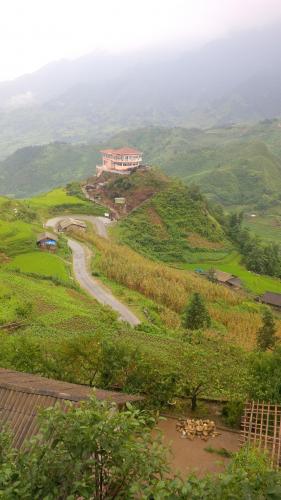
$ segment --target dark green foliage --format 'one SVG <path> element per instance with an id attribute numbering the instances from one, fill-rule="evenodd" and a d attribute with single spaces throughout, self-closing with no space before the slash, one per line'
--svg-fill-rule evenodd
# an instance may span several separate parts
<path id="1" fill-rule="evenodd" d="M 22 451 L 6 456 L 7 437 L 2 433 L 0 440 L 0 496 L 9 499 L 43 499 L 90 498 L 98 500 L 118 498 L 133 498 L 133 491 L 140 488 L 144 481 L 148 488 L 153 485 L 156 480 L 160 480 L 168 469 L 166 465 L 166 452 L 157 440 L 151 436 L 151 425 L 155 422 L 129 405 L 124 411 L 118 412 L 114 406 L 96 401 L 93 397 L 89 402 L 82 403 L 77 407 L 70 405 L 67 412 L 57 408 L 46 410 L 41 418 L 41 429 L 42 437 L 35 440 L 28 452 Z"/>
<path id="2" fill-rule="evenodd" d="M 70 406 L 67 413 L 53 408 L 45 411 L 41 418 L 41 438 L 36 438 L 28 452 L 11 449 L 9 435 L 5 432 L 0 433 L 0 496 L 8 500 L 35 499 L 47 498 L 51 500 L 79 498 L 96 500 L 138 498 L 160 500 L 164 499 L 197 500 L 261 499 L 279 500 L 281 493 L 281 472 L 270 469 L 267 457 L 256 450 L 245 447 L 232 456 L 232 460 L 223 473 L 200 478 L 193 476 L 184 479 L 174 475 L 167 465 L 167 453 L 159 439 L 151 438 L 151 426 L 155 423 L 152 419 L 129 405 L 122 413 L 114 412 L 108 404 L 99 403 L 93 399 L 76 407 Z M 227 457 L 226 450 L 209 448 L 211 451 Z"/>
<path id="3" fill-rule="evenodd" d="M 211 446 L 207 446 L 209 447 L 204 448 L 204 450 L 210 453 L 214 453 L 218 455 L 223 457 L 230 458 L 232 455 L 233 454 L 224 448 L 214 448 Z"/>
<path id="4" fill-rule="evenodd" d="M 83 200 L 84 202 L 85 200 L 85 196 L 82 191 L 79 182 L 71 182 L 66 185 L 66 191 L 67 195 L 74 196 Z"/>
<path id="5" fill-rule="evenodd" d="M 225 404 L 222 410 L 222 414 L 224 421 L 228 426 L 240 429 L 241 423 L 241 419 L 243 414 L 244 406 L 244 401 L 231 400 Z"/>
<path id="6" fill-rule="evenodd" d="M 187 307 L 185 312 L 184 323 L 184 328 L 192 330 L 197 330 L 209 327 L 211 323 L 211 319 L 205 304 L 202 297 L 199 293 L 194 293 Z"/>
<path id="7" fill-rule="evenodd" d="M 277 347 L 273 352 L 261 352 L 253 355 L 250 364 L 249 395 L 251 399 L 262 400 L 273 403 L 281 403 L 281 348 Z"/>
<path id="8" fill-rule="evenodd" d="M 265 308 L 263 314 L 263 323 L 257 333 L 257 344 L 258 348 L 262 351 L 266 351 L 268 349 L 272 349 L 275 345 L 277 341 L 277 337 L 276 334 L 277 330 L 273 315 L 270 308 Z"/>
<path id="9" fill-rule="evenodd" d="M 251 234 L 248 229 L 243 227 L 243 214 L 242 212 L 238 214 L 234 213 L 229 216 L 225 224 L 225 230 L 234 243 L 239 247 L 239 250 L 243 256 L 243 260 L 246 266 L 249 270 L 259 274 L 263 274 L 280 278 L 281 276 L 281 249 L 279 245 L 275 243 L 271 243 L 265 244 L 257 237 Z"/>

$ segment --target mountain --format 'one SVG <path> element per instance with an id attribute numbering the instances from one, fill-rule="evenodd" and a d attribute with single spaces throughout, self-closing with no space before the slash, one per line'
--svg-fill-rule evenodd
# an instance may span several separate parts
<path id="1" fill-rule="evenodd" d="M 160 166 L 163 171 L 170 175 L 179 177 L 188 183 L 197 183 L 208 197 L 227 206 L 232 205 L 245 205 L 263 208 L 276 204 L 280 205 L 281 173 L 281 152 L 280 141 L 281 129 L 279 120 L 270 120 L 251 126 L 230 126 L 217 129 L 213 128 L 208 130 L 177 128 L 170 129 L 164 128 L 147 128 L 121 133 L 115 136 L 111 142 L 115 146 L 126 144 L 138 148 L 144 152 L 144 157 L 147 163 Z"/>
<path id="2" fill-rule="evenodd" d="M 119 133 L 103 144 L 79 144 L 57 143 L 23 148 L 17 151 L 0 163 L 0 194 L 27 197 L 63 185 L 74 180 L 82 180 L 95 174 L 95 167 L 100 159 L 99 150 L 103 147 L 120 147 L 124 145 L 136 147 L 143 151 L 144 161 L 148 164 L 159 167 L 167 174 L 178 177 L 189 184 L 198 184 L 206 195 L 226 206 L 232 205 L 264 208 L 276 204 L 280 205 L 281 179 L 281 129 L 279 120 L 268 120 L 254 125 L 213 128 L 207 130 L 179 128 L 148 127 Z"/>
<path id="3" fill-rule="evenodd" d="M 0 157 L 5 157 L 20 147 L 58 141 L 76 142 L 87 141 L 103 141 L 121 130 L 146 126 L 162 126 L 207 127 L 228 124 L 233 122 L 269 119 L 281 115 L 281 53 L 279 49 L 281 42 L 280 25 L 263 29 L 237 33 L 227 38 L 217 40 L 199 49 L 188 51 L 183 47 L 166 51 L 130 53 L 115 56 L 101 53 L 90 54 L 73 61 L 59 61 L 49 65 L 34 73 L 0 85 Z"/>

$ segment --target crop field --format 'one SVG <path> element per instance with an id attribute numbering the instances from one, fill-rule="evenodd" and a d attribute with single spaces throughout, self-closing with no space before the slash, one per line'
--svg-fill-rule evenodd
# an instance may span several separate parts
<path id="1" fill-rule="evenodd" d="M 36 234 L 33 226 L 32 225 L 21 220 L 10 221 L 0 220 L 0 251 L 10 256 L 27 251 L 34 247 L 36 238 Z"/>
<path id="2" fill-rule="evenodd" d="M 115 315 L 112 311 L 86 296 L 86 295 L 68 287 L 57 285 L 47 280 L 43 280 L 39 278 L 19 274 L 7 269 L 0 269 L 0 299 L 1 303 L 0 314 L 0 323 L 12 321 L 16 320 L 20 313 L 20 309 L 26 304 L 31 304 L 32 308 L 31 314 L 25 330 L 26 335 L 36 335 L 49 336 L 70 335 L 76 333 L 83 332 L 84 334 L 94 332 L 111 332 L 118 331 L 120 327 Z M 44 254 L 47 258 L 52 257 Z"/>
<path id="3" fill-rule="evenodd" d="M 156 315 L 167 328 L 180 329 L 182 313 L 192 294 L 197 291 L 204 297 L 213 321 L 209 336 L 219 333 L 223 337 L 235 344 L 246 349 L 255 348 L 257 331 L 261 324 L 261 306 L 255 302 L 245 293 L 238 293 L 223 286 L 211 283 L 206 279 L 195 274 L 195 273 L 173 268 L 167 265 L 150 260 L 138 254 L 124 245 L 117 245 L 97 236 L 83 235 L 82 237 L 95 247 L 95 258 L 92 265 L 93 273 L 97 272 L 101 279 L 106 278 L 108 284 L 115 282 L 132 291 L 132 304 L 136 303 L 135 292 L 154 302 L 155 306 L 161 306 Z M 130 294 L 120 290 L 128 304 Z M 277 279 L 273 281 L 280 292 L 280 283 Z M 278 321 L 278 333 L 281 338 L 281 322 Z M 236 269 L 234 256 L 232 272 Z M 119 289 L 113 284 L 114 293 Z M 270 285 L 271 279 L 266 277 L 267 283 Z M 142 304 L 141 299 L 138 304 Z"/>
<path id="4" fill-rule="evenodd" d="M 270 214 L 262 215 L 257 214 L 257 217 L 249 217 L 245 218 L 245 225 L 253 232 L 257 235 L 263 240 L 268 241 L 272 241 L 281 244 L 281 215 L 274 214 Z"/>
<path id="5" fill-rule="evenodd" d="M 18 270 L 24 273 L 32 273 L 43 276 L 56 278 L 65 282 L 68 282 L 70 279 L 70 271 L 69 267 L 63 260 L 63 259 L 56 255 L 44 252 L 38 251 L 17 255 L 7 266 L 8 269 L 14 270 Z"/>
<path id="6" fill-rule="evenodd" d="M 57 188 L 45 194 L 25 200 L 26 204 L 31 208 L 40 211 L 43 215 L 47 213 L 55 213 L 54 211 L 58 212 L 63 213 L 64 210 L 70 210 L 76 213 L 102 214 L 105 210 L 103 208 L 77 196 L 69 195 L 66 191 L 66 189 L 61 188 Z"/>

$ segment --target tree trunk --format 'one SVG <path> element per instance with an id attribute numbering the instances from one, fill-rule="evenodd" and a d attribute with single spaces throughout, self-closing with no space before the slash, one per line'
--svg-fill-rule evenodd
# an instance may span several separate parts
<path id="1" fill-rule="evenodd" d="M 192 393 L 191 400 L 191 410 L 194 411 L 197 409 L 197 395 L 195 392 L 193 395 Z"/>

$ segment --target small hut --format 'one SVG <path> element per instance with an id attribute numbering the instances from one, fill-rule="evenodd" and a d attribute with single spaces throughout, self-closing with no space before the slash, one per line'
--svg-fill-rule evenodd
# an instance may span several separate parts
<path id="1" fill-rule="evenodd" d="M 277 293 L 270 292 L 266 292 L 265 294 L 260 297 L 260 302 L 261 302 L 267 305 L 275 307 L 279 309 L 281 309 L 281 294 Z"/>
<path id="2" fill-rule="evenodd" d="M 74 229 L 78 229 L 82 231 L 85 231 L 87 226 L 86 225 L 83 221 L 69 217 L 68 218 L 62 219 L 59 223 L 57 228 L 59 232 L 65 232 Z"/>
<path id="3" fill-rule="evenodd" d="M 216 282 L 236 289 L 241 288 L 241 280 L 235 276 L 229 273 L 218 270 L 214 270 L 214 279 Z"/>
<path id="4" fill-rule="evenodd" d="M 71 403 L 78 406 L 81 401 L 89 399 L 93 393 L 93 389 L 88 386 L 82 385 L 50 379 L 32 374 L 19 372 L 8 369 L 0 368 L 0 433 L 2 428 L 8 425 L 12 435 L 13 445 L 19 448 L 22 447 L 26 438 L 30 438 L 37 434 L 39 430 L 37 419 L 37 415 L 42 409 L 58 406 L 63 409 L 67 408 L 67 403 Z M 144 397 L 118 392 L 96 389 L 94 393 L 96 398 L 101 401 L 113 402 L 120 409 L 128 403 L 138 402 L 144 399 Z"/>
<path id="5" fill-rule="evenodd" d="M 49 232 L 46 232 L 39 234 L 36 241 L 37 247 L 41 249 L 42 250 L 52 251 L 56 251 L 57 247 L 58 238 L 53 234 Z"/>

